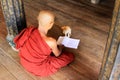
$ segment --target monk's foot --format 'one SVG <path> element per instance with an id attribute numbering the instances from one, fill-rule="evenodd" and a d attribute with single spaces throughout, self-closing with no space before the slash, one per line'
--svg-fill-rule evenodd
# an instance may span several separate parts
<path id="1" fill-rule="evenodd" d="M 13 41 L 14 37 L 15 36 L 11 35 L 8 34 L 6 38 L 6 39 L 11 47 L 14 51 L 18 52 L 19 50 L 15 48 L 15 43 Z"/>
<path id="2" fill-rule="evenodd" d="M 18 49 L 17 49 L 13 46 L 11 46 L 12 49 L 17 52 L 20 50 Z"/>

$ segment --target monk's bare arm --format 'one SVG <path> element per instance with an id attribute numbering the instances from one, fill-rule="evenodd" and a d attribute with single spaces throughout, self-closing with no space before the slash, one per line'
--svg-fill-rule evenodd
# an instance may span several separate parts
<path id="1" fill-rule="evenodd" d="M 62 47 L 58 48 L 57 46 L 57 43 L 55 39 L 51 38 L 50 37 L 47 41 L 48 46 L 49 45 L 52 50 L 53 54 L 57 57 L 61 54 L 62 50 Z"/>

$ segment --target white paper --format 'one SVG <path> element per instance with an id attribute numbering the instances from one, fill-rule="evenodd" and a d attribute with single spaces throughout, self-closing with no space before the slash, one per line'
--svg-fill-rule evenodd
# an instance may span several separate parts
<path id="1" fill-rule="evenodd" d="M 57 41 L 57 44 L 60 45 L 64 45 L 65 47 L 77 49 L 79 44 L 80 40 L 67 37 L 60 36 Z"/>

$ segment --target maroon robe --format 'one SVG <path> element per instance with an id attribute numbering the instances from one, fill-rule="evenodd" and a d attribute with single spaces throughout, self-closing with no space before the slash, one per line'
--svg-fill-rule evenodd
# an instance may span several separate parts
<path id="1" fill-rule="evenodd" d="M 14 41 L 16 45 L 16 48 L 20 50 L 19 53 L 20 57 L 20 61 L 24 68 L 30 72 L 36 75 L 41 76 L 47 76 L 55 72 L 60 69 L 60 68 L 65 66 L 71 62 L 73 61 L 74 57 L 72 53 L 64 52 L 58 57 L 53 56 L 51 55 L 52 51 L 51 49 L 41 36 L 37 28 L 31 27 L 27 27 L 29 28 L 24 29 L 20 34 L 15 37 Z"/>

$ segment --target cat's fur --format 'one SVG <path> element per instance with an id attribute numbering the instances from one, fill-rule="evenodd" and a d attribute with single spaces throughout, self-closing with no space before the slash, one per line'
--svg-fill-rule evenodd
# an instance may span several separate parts
<path id="1" fill-rule="evenodd" d="M 62 26 L 61 29 L 63 30 L 63 34 L 65 34 L 65 36 L 70 37 L 71 35 L 71 30 L 70 26 Z"/>

